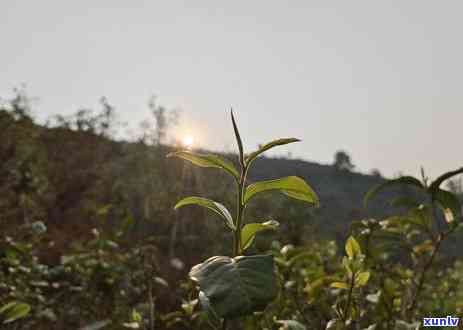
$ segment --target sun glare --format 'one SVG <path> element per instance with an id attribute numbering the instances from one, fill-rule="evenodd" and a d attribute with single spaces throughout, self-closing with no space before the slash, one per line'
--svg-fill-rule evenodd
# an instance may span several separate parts
<path id="1" fill-rule="evenodd" d="M 183 139 L 183 143 L 184 147 L 188 148 L 188 149 L 192 148 L 192 147 L 194 143 L 194 137 L 190 135 L 185 135 Z"/>

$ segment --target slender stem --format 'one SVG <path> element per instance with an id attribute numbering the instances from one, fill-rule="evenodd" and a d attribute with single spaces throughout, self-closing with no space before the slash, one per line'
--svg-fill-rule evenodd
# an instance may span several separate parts
<path id="1" fill-rule="evenodd" d="M 437 215 L 437 211 L 434 199 L 432 201 L 432 208 L 434 221 L 437 221 L 439 234 L 438 234 L 436 239 L 434 239 L 434 247 L 431 255 L 427 262 L 424 266 L 420 274 L 420 278 L 416 287 L 416 290 L 409 308 L 408 311 L 411 318 L 413 313 L 417 306 L 419 296 L 420 296 L 422 289 L 424 285 L 426 273 L 428 272 L 432 265 L 442 242 L 447 236 L 453 232 L 453 228 L 445 232 L 440 232 L 440 226 L 439 221 Z"/>
<path id="2" fill-rule="evenodd" d="M 241 229 L 245 206 L 243 202 L 245 189 L 245 185 L 248 168 L 244 161 L 244 158 L 240 150 L 240 157 L 241 173 L 239 182 L 237 182 L 237 194 L 236 217 L 237 215 L 235 226 L 233 245 L 233 258 L 241 253 Z M 222 325 L 222 330 L 226 330 L 227 326 L 227 319 L 224 319 Z"/>
<path id="3" fill-rule="evenodd" d="M 245 185 L 248 168 L 244 161 L 244 157 L 240 154 L 241 175 L 238 183 L 237 181 L 237 195 L 236 216 L 237 216 L 235 225 L 236 227 L 234 232 L 233 249 L 233 258 L 241 253 L 241 229 L 245 206 L 243 202 L 245 189 Z M 222 325 L 222 330 L 226 330 L 227 326 L 227 319 L 224 319 Z"/>
<path id="4" fill-rule="evenodd" d="M 352 273 L 349 290 L 348 297 L 348 298 L 345 306 L 343 318 L 344 318 L 344 323 L 347 319 L 347 314 L 350 307 L 355 281 L 355 275 L 356 275 L 353 271 Z"/>
<path id="5" fill-rule="evenodd" d="M 237 211 L 236 228 L 234 234 L 234 243 L 233 256 L 239 255 L 241 251 L 241 231 L 242 223 L 245 207 L 243 201 L 245 189 L 246 175 L 247 177 L 248 167 L 243 163 L 242 165 L 240 181 L 238 182 L 237 205 Z"/>
<path id="6" fill-rule="evenodd" d="M 424 266 L 420 275 L 420 278 L 411 304 L 409 310 L 409 315 L 411 316 L 417 305 L 418 299 L 423 287 L 425 279 L 426 274 L 429 270 L 432 265 L 441 243 L 443 239 L 443 235 L 439 235 L 439 236 L 435 245 L 432 253 L 428 261 Z"/>

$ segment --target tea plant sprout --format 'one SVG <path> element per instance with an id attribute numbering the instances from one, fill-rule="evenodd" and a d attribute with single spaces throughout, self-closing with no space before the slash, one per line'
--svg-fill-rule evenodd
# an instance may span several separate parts
<path id="1" fill-rule="evenodd" d="M 245 156 L 242 140 L 232 111 L 231 118 L 238 148 L 239 164 L 238 168 L 230 161 L 220 156 L 209 154 L 200 154 L 189 151 L 180 151 L 169 154 L 168 157 L 177 157 L 188 161 L 200 167 L 219 168 L 229 174 L 234 180 L 236 184 L 237 195 L 234 215 L 221 203 L 202 197 L 193 196 L 182 199 L 175 205 L 175 209 L 189 205 L 198 205 L 206 208 L 218 215 L 233 234 L 232 257 L 220 256 L 215 256 L 192 268 L 189 275 L 192 280 L 198 283 L 200 288 L 199 299 L 202 307 L 207 310 L 209 314 L 223 319 L 222 329 L 226 329 L 226 319 L 243 316 L 262 309 L 276 297 L 277 289 L 273 257 L 269 255 L 242 256 L 243 252 L 251 245 L 257 233 L 267 230 L 275 230 L 279 225 L 277 221 L 255 222 L 245 223 L 245 213 L 246 207 L 253 198 L 262 193 L 273 191 L 278 191 L 292 198 L 303 201 L 317 207 L 319 206 L 319 199 L 311 187 L 301 178 L 294 176 L 290 176 L 274 180 L 260 181 L 247 185 L 247 175 L 255 159 L 266 151 L 275 147 L 300 141 L 295 138 L 286 138 L 278 139 L 264 145 L 254 152 Z"/>
<path id="2" fill-rule="evenodd" d="M 345 247 L 346 255 L 348 256 L 342 258 L 342 263 L 346 276 L 346 280 L 335 281 L 331 283 L 331 287 L 347 291 L 347 298 L 343 306 L 339 303 L 335 305 L 335 310 L 337 315 L 336 319 L 330 321 L 327 326 L 327 329 L 343 329 L 346 324 L 350 322 L 350 318 L 357 313 L 355 308 L 353 308 L 352 303 L 354 295 L 354 290 L 366 285 L 370 277 L 370 272 L 365 270 L 364 259 L 365 257 L 357 240 L 352 236 L 350 236 L 347 241 Z"/>

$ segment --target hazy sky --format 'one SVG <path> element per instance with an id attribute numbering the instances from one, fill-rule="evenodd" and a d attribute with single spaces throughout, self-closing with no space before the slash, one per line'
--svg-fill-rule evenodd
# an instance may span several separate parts
<path id="1" fill-rule="evenodd" d="M 300 144 L 280 149 L 278 153 L 292 152 L 293 156 L 324 163 L 331 163 L 336 149 L 346 149 L 361 172 L 377 167 L 385 176 L 399 172 L 417 174 L 421 164 L 432 174 L 462 166 L 463 82 L 462 1 L 154 1 L 62 1 L 36 1 L 0 0 L 0 96 L 8 96 L 12 87 L 26 82 L 29 95 L 39 97 L 34 112 L 42 118 L 59 113 L 71 113 L 80 107 L 96 107 L 99 97 L 106 96 L 116 107 L 122 120 L 136 123 L 148 116 L 146 104 L 150 95 L 157 94 L 161 104 L 184 110 L 177 135 L 192 134 L 200 145 L 211 148 L 231 150 L 234 146 L 228 111 L 233 106 L 248 150 L 275 137 L 294 136 L 304 140 Z"/>

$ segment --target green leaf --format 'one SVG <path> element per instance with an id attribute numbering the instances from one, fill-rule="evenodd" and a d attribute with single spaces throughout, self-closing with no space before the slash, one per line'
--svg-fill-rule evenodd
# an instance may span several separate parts
<path id="1" fill-rule="evenodd" d="M 211 210 L 222 217 L 225 221 L 226 224 L 230 229 L 235 230 L 235 225 L 234 225 L 232 217 L 229 212 L 225 206 L 219 203 L 205 198 L 191 196 L 193 197 L 187 197 L 181 200 L 175 205 L 174 209 L 177 209 L 186 205 L 197 205 L 202 206 Z"/>
<path id="2" fill-rule="evenodd" d="M 368 203 L 374 196 L 387 187 L 401 184 L 414 186 L 420 189 L 424 189 L 424 187 L 421 182 L 417 179 L 413 177 L 409 176 L 405 176 L 395 179 L 389 180 L 375 187 L 374 187 L 367 192 L 364 198 L 364 206 L 367 207 Z"/>
<path id="3" fill-rule="evenodd" d="M 0 308 L 0 314 L 4 313 L 7 310 L 11 308 L 18 303 L 17 301 L 13 301 L 4 305 Z"/>
<path id="4" fill-rule="evenodd" d="M 399 196 L 390 201 L 391 206 L 396 207 L 401 207 L 409 209 L 411 208 L 415 208 L 419 206 L 419 203 L 414 199 L 410 197 L 403 196 Z"/>
<path id="5" fill-rule="evenodd" d="M 435 201 L 436 201 L 443 211 L 446 221 L 449 223 L 454 222 L 455 218 L 459 218 L 461 213 L 461 206 L 459 201 L 457 197 L 452 193 L 448 191 L 440 189 L 437 189 L 434 193 L 433 197 Z"/>
<path id="6" fill-rule="evenodd" d="M 350 236 L 347 241 L 345 247 L 346 253 L 350 259 L 354 259 L 356 256 L 361 254 L 362 253 L 361 250 L 359 243 L 357 242 L 353 236 Z"/>
<path id="7" fill-rule="evenodd" d="M 302 324 L 294 320 L 277 320 L 275 323 L 283 325 L 278 329 L 281 330 L 306 330 L 306 327 Z"/>
<path id="8" fill-rule="evenodd" d="M 198 265 L 194 266 L 189 273 L 190 278 L 199 284 L 200 289 L 205 295 L 210 306 L 219 317 L 226 318 L 232 318 L 247 315 L 253 312 L 263 310 L 277 295 L 277 285 L 273 259 L 272 255 L 256 255 L 252 256 L 239 256 L 234 258 L 230 258 L 225 256 L 215 256 Z"/>
<path id="9" fill-rule="evenodd" d="M 243 251 L 247 249 L 252 243 L 257 233 L 261 231 L 268 230 L 275 230 L 279 225 L 278 221 L 271 220 L 263 223 L 251 223 L 247 224 L 242 228 L 241 233 L 241 250 Z"/>
<path id="10" fill-rule="evenodd" d="M 432 193 L 437 190 L 444 181 L 456 175 L 461 174 L 463 173 L 463 167 L 460 168 L 456 170 L 447 172 L 440 176 L 435 180 L 432 182 L 429 188 L 429 189 Z"/>
<path id="11" fill-rule="evenodd" d="M 270 191 L 274 190 L 278 190 L 290 197 L 310 203 L 311 203 L 318 207 L 319 205 L 319 201 L 318 197 L 311 187 L 302 179 L 298 177 L 294 176 L 286 177 L 274 180 L 263 181 L 252 184 L 247 187 L 245 192 L 244 199 L 244 203 L 246 203 L 253 197 L 258 193 Z"/>
<path id="12" fill-rule="evenodd" d="M 433 242 L 431 240 L 427 240 L 413 247 L 413 251 L 417 254 L 419 254 L 430 253 L 434 248 Z"/>
<path id="13" fill-rule="evenodd" d="M 234 131 L 239 151 L 239 154 L 240 164 L 244 165 L 244 153 L 242 141 L 240 136 L 238 128 L 234 117 L 233 110 L 231 110 L 231 117 Z"/>
<path id="14" fill-rule="evenodd" d="M 30 305 L 29 305 L 25 303 L 13 302 L 15 303 L 10 303 L 3 307 L 2 309 L 2 313 L 5 313 L 5 319 L 2 324 L 5 324 L 10 323 L 22 318 L 26 317 L 29 313 L 31 309 Z"/>
<path id="15" fill-rule="evenodd" d="M 369 272 L 361 272 L 357 274 L 355 280 L 355 286 L 358 287 L 365 286 L 369 280 L 370 274 Z"/>
<path id="16" fill-rule="evenodd" d="M 133 309 L 131 315 L 131 320 L 135 322 L 142 322 L 143 319 L 140 313 L 135 309 Z"/>
<path id="17" fill-rule="evenodd" d="M 265 145 L 261 147 L 256 151 L 250 154 L 246 159 L 246 164 L 249 164 L 254 160 L 261 154 L 270 149 L 274 147 L 288 144 L 296 142 L 298 142 L 301 140 L 294 138 L 281 138 L 283 139 L 278 139 L 266 144 Z"/>
<path id="18" fill-rule="evenodd" d="M 345 289 L 347 290 L 349 288 L 347 284 L 343 282 L 333 282 L 329 285 L 334 288 Z"/>
<path id="19" fill-rule="evenodd" d="M 205 155 L 191 152 L 187 151 L 179 151 L 177 152 L 169 153 L 166 157 L 177 157 L 188 161 L 198 166 L 206 168 L 219 168 L 224 170 L 233 176 L 238 181 L 240 176 L 234 165 L 229 161 L 216 155 L 210 154 Z"/>

